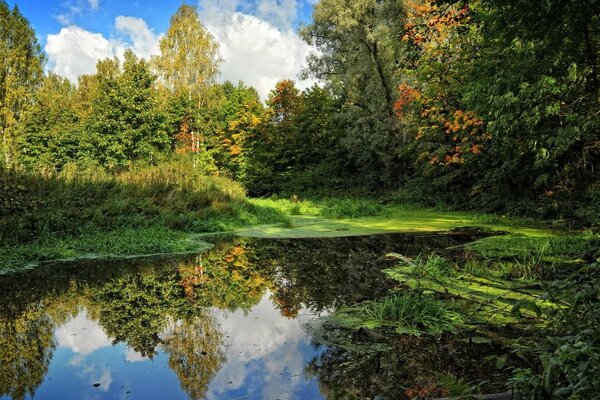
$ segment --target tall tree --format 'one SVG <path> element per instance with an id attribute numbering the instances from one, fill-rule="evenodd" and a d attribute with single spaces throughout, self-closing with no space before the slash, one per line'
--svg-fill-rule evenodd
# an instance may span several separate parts
<path id="1" fill-rule="evenodd" d="M 169 28 L 166 34 L 160 41 L 161 54 L 153 58 L 153 62 L 159 77 L 159 81 L 163 84 L 175 95 L 183 95 L 191 101 L 195 101 L 198 105 L 202 105 L 208 89 L 218 74 L 220 59 L 218 49 L 218 43 L 201 23 L 196 8 L 189 5 L 183 4 L 171 18 Z"/>
<path id="2" fill-rule="evenodd" d="M 28 21 L 20 12 L 17 5 L 11 10 L 5 0 L 0 0 L 0 133 L 2 137 L 2 143 L 0 143 L 0 153 L 3 153 L 3 162 L 10 165 L 13 161 L 15 128 L 24 111 L 29 104 L 43 75 L 44 56 L 38 43 L 35 34 Z"/>
<path id="3" fill-rule="evenodd" d="M 159 78 L 159 83 L 163 85 L 172 96 L 180 99 L 174 103 L 183 111 L 176 133 L 183 144 L 182 148 L 195 154 L 203 152 L 206 148 L 202 135 L 197 132 L 194 116 L 194 110 L 206 106 L 210 98 L 210 88 L 219 72 L 220 57 L 218 50 L 218 43 L 201 23 L 196 8 L 189 5 L 183 4 L 171 18 L 169 28 L 166 34 L 160 41 L 161 54 L 151 59 Z M 194 157 L 194 165 L 197 165 L 197 157 Z"/>
<path id="4" fill-rule="evenodd" d="M 39 89 L 35 94 L 33 104 L 26 112 L 20 123 L 18 141 L 19 158 L 22 164 L 58 168 L 71 161 L 75 161 L 78 152 L 80 136 L 81 121 L 76 110 L 76 87 L 66 79 L 51 73 L 45 77 Z"/>
<path id="5" fill-rule="evenodd" d="M 339 97 L 343 99 L 344 106 L 342 110 L 347 135 L 344 141 L 348 156 L 352 158 L 367 182 L 374 184 L 394 184 L 404 172 L 398 155 L 405 138 L 401 133 L 393 112 L 397 82 L 397 64 L 402 62 L 404 45 L 399 39 L 399 32 L 403 24 L 402 1 L 354 0 L 322 0 L 314 6 L 313 22 L 302 30 L 302 36 L 308 42 L 315 45 L 319 51 L 311 55 L 308 61 L 310 74 L 329 83 Z"/>
<path id="6" fill-rule="evenodd" d="M 544 209 L 547 217 L 587 207 L 593 203 L 600 209 L 600 191 L 598 187 L 600 163 L 600 2 L 593 0 L 572 1 L 556 0 L 526 2 L 515 0 L 508 0 L 501 3 L 486 0 L 479 3 L 476 16 L 481 26 L 480 55 L 467 82 L 467 97 L 474 110 L 486 120 L 491 139 L 485 173 L 480 182 L 481 192 L 487 202 L 502 201 L 498 208 L 509 205 L 533 212 Z M 596 218 L 600 221 L 600 212 L 596 211 Z"/>
<path id="7" fill-rule="evenodd" d="M 86 124 L 86 138 L 83 151 L 87 157 L 107 167 L 126 166 L 136 160 L 144 160 L 148 162 L 155 162 L 159 156 L 171 146 L 165 128 L 163 115 L 158 109 L 158 104 L 153 85 L 155 78 L 145 60 L 137 58 L 132 51 L 127 50 L 122 68 L 118 59 L 109 59 L 99 62 L 97 66 L 97 85 L 92 102 L 92 113 Z"/>

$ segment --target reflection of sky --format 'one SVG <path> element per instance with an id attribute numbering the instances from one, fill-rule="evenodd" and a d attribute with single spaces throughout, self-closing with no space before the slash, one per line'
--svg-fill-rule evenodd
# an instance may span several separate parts
<path id="1" fill-rule="evenodd" d="M 227 347 L 226 357 L 227 361 L 210 384 L 207 399 L 236 398 L 279 399 L 320 398 L 315 379 L 306 381 L 303 373 L 305 366 L 316 354 L 301 326 L 304 318 L 300 317 L 294 320 L 283 318 L 269 300 L 268 295 L 246 315 L 241 311 L 230 313 L 217 313 L 217 318 L 223 330 Z"/>
<path id="2" fill-rule="evenodd" d="M 240 311 L 228 313 L 215 310 L 216 319 L 221 326 L 226 346 L 226 361 L 209 385 L 207 395 L 208 399 L 321 399 L 315 379 L 306 380 L 304 376 L 305 365 L 314 357 L 315 351 L 301 325 L 307 318 L 300 317 L 294 320 L 281 317 L 266 295 L 259 304 L 247 313 Z M 78 399 L 90 400 L 103 399 L 187 399 L 186 395 L 181 388 L 177 376 L 168 366 L 169 354 L 159 348 L 156 356 L 151 360 L 142 356 L 124 343 L 113 344 L 97 321 L 90 319 L 86 310 L 82 308 L 78 315 L 64 323 L 55 330 L 56 347 L 47 375 L 35 394 L 35 399 L 63 400 Z"/>

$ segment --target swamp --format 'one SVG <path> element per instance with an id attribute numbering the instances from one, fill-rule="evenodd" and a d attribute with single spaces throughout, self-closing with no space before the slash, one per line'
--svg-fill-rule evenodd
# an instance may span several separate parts
<path id="1" fill-rule="evenodd" d="M 0 400 L 136 399 L 395 400 L 600 400 L 600 0 L 225 0 L 119 2 L 110 0 L 0 0 Z"/>

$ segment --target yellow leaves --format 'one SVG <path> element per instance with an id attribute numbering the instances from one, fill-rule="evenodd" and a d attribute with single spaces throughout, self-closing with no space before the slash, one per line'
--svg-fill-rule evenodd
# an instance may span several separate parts
<path id="1" fill-rule="evenodd" d="M 253 114 L 251 117 L 250 125 L 253 127 L 257 127 L 261 122 L 261 120 L 258 116 Z"/>

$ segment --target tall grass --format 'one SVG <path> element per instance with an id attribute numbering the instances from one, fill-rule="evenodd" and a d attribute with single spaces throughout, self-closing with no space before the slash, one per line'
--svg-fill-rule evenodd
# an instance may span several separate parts
<path id="1" fill-rule="evenodd" d="M 422 334 L 429 334 L 436 335 L 445 332 L 452 332 L 464 322 L 462 315 L 443 302 L 431 296 L 416 294 L 398 294 L 374 301 L 361 304 L 338 311 L 334 316 L 334 321 L 355 326 L 366 326 L 371 328 L 386 327 L 393 327 L 397 333 L 418 336 Z"/>
<path id="2" fill-rule="evenodd" d="M 0 184 L 2 189 L 0 215 L 0 243 L 30 242 L 53 236 L 72 236 L 95 231 L 110 231 L 127 228 L 140 228 L 158 225 L 171 229 L 190 232 L 222 231 L 253 223 L 272 223 L 286 220 L 284 213 L 249 203 L 243 188 L 238 184 L 226 178 L 202 175 L 193 169 L 181 164 L 164 164 L 159 167 L 136 168 L 119 174 L 109 174 L 99 168 L 78 171 L 68 168 L 59 174 L 35 174 L 0 170 Z"/>
<path id="3" fill-rule="evenodd" d="M 0 169 L 0 264 L 13 264 L 15 259 L 27 258 L 25 249 L 27 245 L 33 253 L 28 259 L 45 259 L 89 253 L 99 254 L 131 254 L 185 250 L 189 245 L 180 244 L 184 233 L 228 231 L 247 225 L 286 222 L 290 219 L 278 209 L 248 201 L 243 186 L 226 178 L 213 176 L 204 176 L 190 165 L 178 163 L 168 163 L 157 166 L 140 166 L 124 172 L 110 173 L 98 168 L 80 168 L 69 166 L 59 173 L 34 173 L 15 170 Z"/>
<path id="4" fill-rule="evenodd" d="M 356 218 L 370 216 L 379 216 L 387 214 L 385 207 L 373 200 L 359 199 L 326 199 L 318 215 L 328 218 Z"/>

